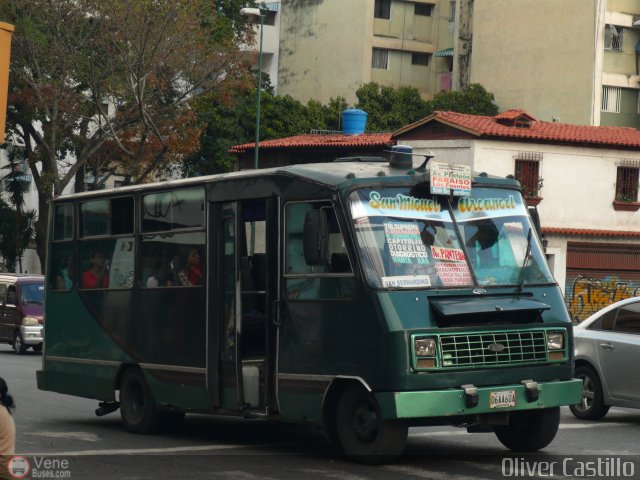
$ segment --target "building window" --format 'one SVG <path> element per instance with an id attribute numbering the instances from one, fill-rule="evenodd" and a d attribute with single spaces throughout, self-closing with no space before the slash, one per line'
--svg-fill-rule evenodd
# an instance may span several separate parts
<path id="1" fill-rule="evenodd" d="M 601 110 L 604 112 L 620 113 L 620 108 L 622 89 L 619 87 L 613 87 L 603 86 L 602 99 L 602 106 Z"/>
<path id="2" fill-rule="evenodd" d="M 639 174 L 640 170 L 639 166 L 632 166 L 624 165 L 617 167 L 616 194 L 615 200 L 625 202 L 638 202 L 638 194 Z"/>
<path id="3" fill-rule="evenodd" d="M 449 22 L 454 22 L 455 20 L 456 7 L 456 3 L 455 1 L 451 1 L 450 3 Z"/>
<path id="4" fill-rule="evenodd" d="M 389 51 L 386 49 L 373 48 L 372 61 L 372 68 L 379 69 L 388 69 L 388 55 Z"/>
<path id="5" fill-rule="evenodd" d="M 416 3 L 414 9 L 414 14 L 418 16 L 430 16 L 432 15 L 432 11 L 433 5 L 429 4 L 420 4 Z"/>
<path id="6" fill-rule="evenodd" d="M 618 51 L 623 51 L 623 35 L 624 29 L 613 25 L 605 25 L 605 49 L 609 50 Z"/>
<path id="7" fill-rule="evenodd" d="M 540 168 L 540 162 L 542 159 L 542 154 L 537 152 L 520 152 L 515 160 L 515 177 L 521 184 L 525 199 L 539 198 L 543 181 L 539 174 Z"/>
<path id="8" fill-rule="evenodd" d="M 412 65 L 415 65 L 428 66 L 431 55 L 427 53 L 420 53 L 412 52 Z"/>
<path id="9" fill-rule="evenodd" d="M 276 17 L 278 12 L 270 10 L 265 13 L 265 16 L 263 22 L 264 25 L 273 26 L 275 25 Z"/>
<path id="10" fill-rule="evenodd" d="M 391 4 L 391 0 L 375 0 L 374 11 L 374 17 L 381 19 L 390 19 Z"/>

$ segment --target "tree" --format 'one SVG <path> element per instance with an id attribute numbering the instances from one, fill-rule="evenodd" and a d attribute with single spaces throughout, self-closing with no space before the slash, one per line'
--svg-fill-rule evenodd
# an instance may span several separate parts
<path id="1" fill-rule="evenodd" d="M 435 95 L 433 99 L 429 103 L 429 108 L 431 112 L 436 111 L 450 111 L 475 115 L 495 116 L 498 112 L 498 108 L 495 102 L 495 98 L 493 94 L 486 91 L 482 85 L 475 83 L 460 91 L 441 92 Z"/>
<path id="2" fill-rule="evenodd" d="M 82 169 L 123 173 L 127 183 L 144 182 L 153 174 L 181 161 L 197 148 L 201 126 L 195 117 L 192 106 L 196 95 L 208 93 L 228 95 L 244 82 L 246 68 L 238 59 L 238 45 L 251 41 L 253 32 L 238 14 L 242 0 L 210 1 L 202 0 L 22 0 L 10 4 L 5 10 L 7 20 L 17 26 L 13 38 L 7 130 L 7 140 L 22 143 L 38 192 L 40 214 L 36 224 L 36 247 L 43 269 L 45 260 L 46 220 L 48 216 L 48 200 L 62 191 Z"/>
<path id="3" fill-rule="evenodd" d="M 356 92 L 358 100 L 355 106 L 367 112 L 367 132 L 391 132 L 431 114 L 435 110 L 447 110 L 480 115 L 495 115 L 497 111 L 493 95 L 476 83 L 461 92 L 443 92 L 436 95 L 432 101 L 423 100 L 418 90 L 411 87 L 392 88 L 372 82 L 362 85 Z M 239 90 L 233 97 L 201 97 L 195 107 L 200 120 L 206 124 L 201 137 L 198 151 L 184 163 L 183 176 L 218 173 L 233 170 L 236 158 L 227 151 L 234 145 L 254 142 L 256 123 L 256 90 Z M 264 76 L 261 106 L 260 141 L 308 133 L 313 129 L 341 131 L 342 127 L 342 112 L 349 106 L 343 97 L 332 98 L 326 106 L 312 99 L 305 105 L 289 96 L 273 96 L 268 76 Z"/>
<path id="4" fill-rule="evenodd" d="M 356 92 L 358 100 L 355 107 L 367 111 L 367 130 L 373 132 L 388 132 L 393 131 L 426 116 L 431 112 L 426 101 L 422 99 L 418 90 L 412 87 L 402 87 L 396 88 L 380 85 L 374 82 L 370 82 L 361 86 Z"/>
<path id="5" fill-rule="evenodd" d="M 11 213 L 13 217 L 10 221 L 4 211 L 2 229 L 3 244 L 0 250 L 5 260 L 5 267 L 10 271 L 17 271 L 22 272 L 22 258 L 25 250 L 35 235 L 35 223 L 38 215 L 35 210 L 25 210 L 25 194 L 28 189 L 28 183 L 24 178 L 24 165 L 19 158 L 18 149 L 13 148 L 8 151 L 9 163 L 3 168 L 9 172 L 2 179 L 4 183 L 9 202 L 14 208 Z M 3 201 L 3 207 L 9 208 Z"/>

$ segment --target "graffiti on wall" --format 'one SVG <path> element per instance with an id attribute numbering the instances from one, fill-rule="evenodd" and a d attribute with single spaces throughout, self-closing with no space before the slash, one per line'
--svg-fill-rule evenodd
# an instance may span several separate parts
<path id="1" fill-rule="evenodd" d="M 603 278 L 597 278 L 589 276 L 578 275 L 573 281 L 571 291 L 566 291 L 566 297 L 567 307 L 573 321 L 580 322 L 603 308 L 617 301 L 640 295 L 640 283 L 636 283 L 621 279 L 615 276 L 607 276 Z"/>

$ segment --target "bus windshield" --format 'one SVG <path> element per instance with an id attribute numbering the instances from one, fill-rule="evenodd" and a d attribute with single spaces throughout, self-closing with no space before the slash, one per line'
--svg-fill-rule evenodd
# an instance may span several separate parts
<path id="1" fill-rule="evenodd" d="M 484 188 L 473 189 L 472 197 L 450 198 L 443 196 L 431 196 L 426 188 L 399 187 L 379 189 L 363 189 L 353 192 L 350 197 L 350 207 L 359 249 L 369 283 L 376 288 L 425 288 L 491 286 L 507 286 L 554 282 L 535 234 L 521 196 L 515 191 Z"/>

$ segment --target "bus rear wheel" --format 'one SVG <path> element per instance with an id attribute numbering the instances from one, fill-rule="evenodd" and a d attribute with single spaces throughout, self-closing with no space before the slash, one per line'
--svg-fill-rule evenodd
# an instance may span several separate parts
<path id="1" fill-rule="evenodd" d="M 398 458 L 404 450 L 406 444 L 408 429 L 407 423 L 401 420 L 385 420 L 373 396 L 368 392 L 361 388 L 353 386 L 346 389 L 342 394 L 338 402 L 336 416 L 336 428 L 337 438 L 345 454 L 358 463 L 373 465 L 391 462 Z"/>
<path id="2" fill-rule="evenodd" d="M 120 408 L 122 421 L 126 429 L 131 432 L 141 434 L 157 432 L 159 428 L 161 417 L 149 388 L 142 372 L 138 369 L 133 368 L 127 370 L 122 379 L 120 390 Z"/>
<path id="3" fill-rule="evenodd" d="M 556 435 L 560 421 L 560 407 L 513 413 L 510 419 L 510 424 L 506 426 L 495 426 L 494 429 L 497 437 L 502 444 L 508 448 L 515 451 L 537 451 L 549 445 Z"/>

